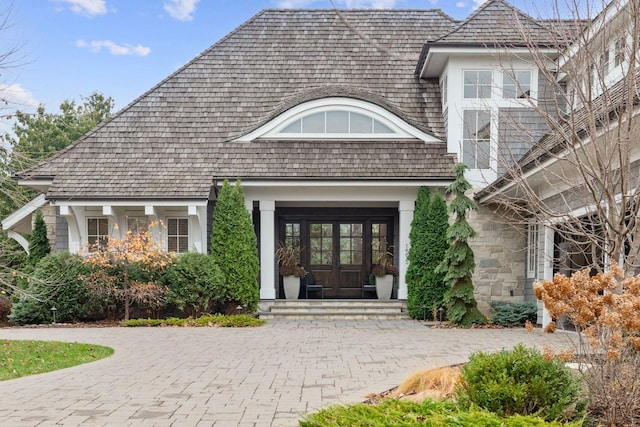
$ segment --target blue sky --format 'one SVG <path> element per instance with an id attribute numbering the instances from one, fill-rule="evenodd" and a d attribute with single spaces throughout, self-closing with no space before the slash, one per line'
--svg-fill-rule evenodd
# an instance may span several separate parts
<path id="1" fill-rule="evenodd" d="M 49 112 L 58 111 L 59 104 L 65 99 L 81 101 L 81 97 L 96 91 L 115 99 L 116 111 L 122 108 L 262 9 L 283 7 L 314 8 L 332 7 L 330 0 L 13 0 L 0 0 L 0 10 L 8 20 L 8 27 L 0 30 L 0 53 L 18 47 L 18 53 L 12 58 L 16 66 L 0 70 L 0 96 L 11 103 L 1 112 L 6 116 L 11 114 L 11 110 L 33 111 L 38 104 L 43 104 Z M 336 7 L 381 8 L 439 8 L 458 20 L 466 17 L 484 0 L 334 0 Z M 0 133 L 8 130 L 11 121 L 0 119 Z M 516 0 L 512 3 L 521 8 L 525 2 Z"/>

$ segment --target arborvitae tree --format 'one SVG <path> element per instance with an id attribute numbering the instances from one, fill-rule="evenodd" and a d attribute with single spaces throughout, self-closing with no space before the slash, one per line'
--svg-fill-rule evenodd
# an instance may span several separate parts
<path id="1" fill-rule="evenodd" d="M 239 180 L 233 188 L 226 179 L 217 198 L 213 216 L 213 227 L 211 241 L 211 255 L 224 274 L 225 286 L 228 292 L 227 302 L 242 305 L 245 310 L 251 312 L 256 311 L 259 294 L 258 285 L 259 261 L 257 249 L 257 241 L 251 217 L 245 206 L 244 194 Z"/>
<path id="2" fill-rule="evenodd" d="M 465 179 L 464 174 L 468 167 L 462 163 L 457 163 L 453 168 L 456 179 L 447 189 L 447 195 L 454 195 L 454 199 L 449 203 L 448 211 L 456 216 L 453 224 L 447 231 L 449 246 L 445 254 L 445 258 L 437 270 L 446 274 L 444 280 L 449 289 L 445 295 L 444 301 L 447 307 L 447 317 L 455 324 L 465 327 L 469 327 L 475 323 L 484 323 L 485 319 L 478 309 L 474 294 L 472 275 L 475 268 L 474 254 L 468 243 L 468 239 L 474 237 L 476 233 L 466 220 L 467 212 L 471 210 L 477 210 L 477 204 L 464 194 L 471 188 L 470 183 Z"/>
<path id="3" fill-rule="evenodd" d="M 434 310 L 444 305 L 444 296 L 448 288 L 444 281 L 444 274 L 435 270 L 443 260 L 448 246 L 447 238 L 448 220 L 447 207 L 442 197 L 438 194 L 430 194 L 428 187 L 421 187 L 418 193 L 417 201 L 410 233 L 411 246 L 408 255 L 409 265 L 406 277 L 408 289 L 408 297 L 407 306 L 409 314 L 412 318 L 421 319 L 425 316 L 432 318 Z"/>
<path id="4" fill-rule="evenodd" d="M 29 248 L 28 265 L 35 266 L 39 260 L 43 258 L 50 253 L 50 243 L 47 234 L 47 229 L 41 212 L 36 210 L 34 222 L 33 231 L 29 239 Z"/>

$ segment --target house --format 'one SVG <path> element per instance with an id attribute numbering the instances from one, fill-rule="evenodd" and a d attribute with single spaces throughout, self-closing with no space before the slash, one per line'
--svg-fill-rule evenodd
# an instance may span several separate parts
<path id="1" fill-rule="evenodd" d="M 300 262 L 324 285 L 324 298 L 359 298 L 375 261 L 377 242 L 392 242 L 399 276 L 394 298 L 405 299 L 409 233 L 418 189 L 424 185 L 441 192 L 453 181 L 452 164 L 463 160 L 470 168 L 468 178 L 480 193 L 481 209 L 471 220 L 479 235 L 473 242 L 477 264 L 474 283 L 481 309 L 491 301 L 532 299 L 531 285 L 545 256 L 532 248 L 543 243 L 526 235 L 527 225 L 513 227 L 512 215 L 494 200 L 514 164 L 532 154 L 532 147 L 548 130 L 535 106 L 555 103 L 557 88 L 546 79 L 531 48 L 533 44 L 551 66 L 561 59 L 557 42 L 566 43 L 580 26 L 573 21 L 533 19 L 503 0 L 489 0 L 464 21 L 457 21 L 438 10 L 263 10 L 69 147 L 43 163 L 15 176 L 19 183 L 41 190 L 42 195 L 1 222 L 4 229 L 25 246 L 24 234 L 29 232 L 31 213 L 45 208 L 57 248 L 79 253 L 101 237 L 162 220 L 167 227 L 154 233 L 172 252 L 207 251 L 216 193 L 224 179 L 241 180 L 259 241 L 261 300 L 273 300 L 283 295 L 274 255 L 278 241 L 297 242 L 303 249 Z M 535 132 L 523 139 L 518 126 Z"/>

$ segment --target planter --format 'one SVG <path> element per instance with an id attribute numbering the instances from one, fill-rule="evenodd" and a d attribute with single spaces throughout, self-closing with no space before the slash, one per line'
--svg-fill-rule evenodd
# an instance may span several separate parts
<path id="1" fill-rule="evenodd" d="M 390 300 L 393 287 L 393 282 L 394 276 L 389 274 L 384 276 L 379 276 L 375 278 L 376 286 L 376 292 L 379 300 Z"/>
<path id="2" fill-rule="evenodd" d="M 297 300 L 299 295 L 300 289 L 300 277 L 294 276 L 283 276 L 283 283 L 285 298 L 291 300 Z"/>

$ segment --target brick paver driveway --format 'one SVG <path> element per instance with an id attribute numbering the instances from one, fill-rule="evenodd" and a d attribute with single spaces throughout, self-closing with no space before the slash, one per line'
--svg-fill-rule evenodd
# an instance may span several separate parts
<path id="1" fill-rule="evenodd" d="M 44 339 L 96 343 L 113 347 L 117 351 L 111 358 L 59 371 L 0 383 L 0 424 L 10 426 L 84 425 L 97 426 L 294 426 L 299 415 L 332 403 L 361 401 L 366 393 L 384 391 L 396 385 L 408 374 L 425 368 L 463 362 L 471 352 L 498 350 L 522 342 L 559 348 L 568 348 L 570 336 L 566 334 L 545 335 L 538 330 L 530 334 L 522 330 L 468 330 L 430 329 L 417 321 L 273 321 L 264 327 L 244 329 L 203 328 L 75 328 L 0 329 L 0 339 Z"/>

